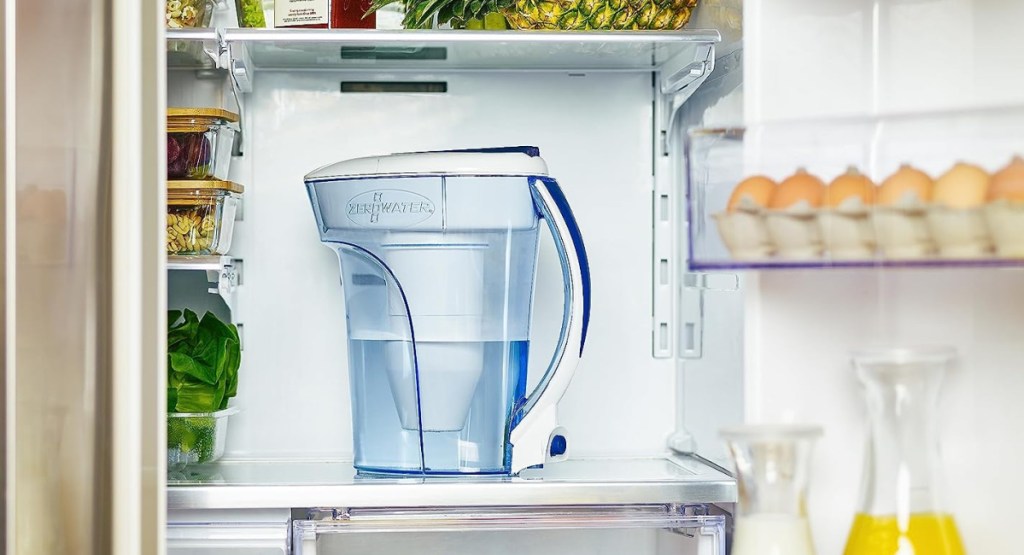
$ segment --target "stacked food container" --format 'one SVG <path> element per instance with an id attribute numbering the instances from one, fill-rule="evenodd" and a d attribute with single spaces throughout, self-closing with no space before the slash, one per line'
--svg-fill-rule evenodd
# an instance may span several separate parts
<path id="1" fill-rule="evenodd" d="M 167 201 L 166 250 L 169 257 L 178 260 L 226 255 L 230 249 L 237 207 L 244 189 L 241 185 L 228 181 L 233 144 L 238 128 L 239 115 L 221 109 L 195 108 L 172 108 L 168 110 L 167 133 Z M 168 406 L 167 459 L 170 469 L 179 469 L 186 465 L 213 462 L 223 455 L 227 431 L 227 418 L 238 410 L 227 406 L 237 389 L 237 373 L 240 357 L 240 341 L 236 326 L 221 321 L 211 311 L 200 317 L 190 310 L 171 311 L 168 318 Z"/>
<path id="2" fill-rule="evenodd" d="M 166 244 L 168 254 L 181 256 L 224 255 L 230 249 L 234 220 L 238 202 L 244 190 L 242 186 L 227 180 L 230 167 L 231 151 L 238 122 L 238 114 L 219 109 L 172 108 L 168 110 L 167 139 L 167 164 L 168 182 Z"/>

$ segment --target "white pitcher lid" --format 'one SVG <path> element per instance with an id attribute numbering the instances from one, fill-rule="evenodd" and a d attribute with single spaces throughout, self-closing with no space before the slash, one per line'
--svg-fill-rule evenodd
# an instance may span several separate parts
<path id="1" fill-rule="evenodd" d="M 482 176 L 547 176 L 548 169 L 537 147 L 525 146 L 405 153 L 352 159 L 324 166 L 306 175 L 305 182 L 358 177 L 408 176 L 417 175 Z"/>

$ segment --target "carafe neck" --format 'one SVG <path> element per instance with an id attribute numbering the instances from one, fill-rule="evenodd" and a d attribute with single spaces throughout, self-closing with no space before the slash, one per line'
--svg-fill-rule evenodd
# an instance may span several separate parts
<path id="1" fill-rule="evenodd" d="M 815 441 L 821 432 L 818 428 L 806 426 L 747 426 L 722 431 L 736 466 L 739 490 L 738 513 L 742 516 L 769 514 L 779 516 L 806 517 L 806 500 L 811 450 Z"/>
<path id="2" fill-rule="evenodd" d="M 858 365 L 859 376 L 864 384 L 867 403 L 869 430 L 861 507 L 863 512 L 876 515 L 905 515 L 939 510 L 939 501 L 937 493 L 939 445 L 936 423 L 937 399 L 943 376 L 943 365 L 923 365 L 912 367 L 885 365 Z"/>

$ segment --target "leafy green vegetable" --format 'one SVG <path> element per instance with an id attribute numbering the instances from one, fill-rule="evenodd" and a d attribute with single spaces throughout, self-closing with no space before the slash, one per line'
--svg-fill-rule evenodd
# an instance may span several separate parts
<path id="1" fill-rule="evenodd" d="M 240 363 L 240 342 L 236 326 L 221 321 L 210 311 L 200 320 L 193 311 L 187 309 L 183 311 L 172 310 L 168 312 L 168 369 L 167 400 L 168 412 L 181 413 L 212 413 L 227 408 L 229 400 L 237 394 L 238 374 Z M 206 462 L 213 459 L 216 436 L 216 419 L 209 417 L 177 417 L 168 419 L 167 445 L 170 457 L 183 462 Z"/>
<path id="2" fill-rule="evenodd" d="M 213 412 L 227 408 L 229 400 L 237 394 L 238 374 L 240 363 L 240 343 L 236 326 L 221 321 L 212 312 L 208 312 L 200 319 L 192 310 L 168 311 L 168 412 L 191 413 Z"/>

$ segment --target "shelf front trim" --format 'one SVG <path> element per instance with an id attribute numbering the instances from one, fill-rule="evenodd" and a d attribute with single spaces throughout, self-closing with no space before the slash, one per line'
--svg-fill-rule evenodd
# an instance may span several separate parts
<path id="1" fill-rule="evenodd" d="M 589 72 L 654 71 L 669 68 L 671 86 L 681 86 L 709 72 L 715 45 L 721 40 L 717 30 L 576 32 L 562 31 L 362 30 L 358 29 L 228 29 L 176 30 L 168 33 L 168 44 L 192 43 L 218 46 L 219 52 L 208 52 L 218 68 L 230 70 L 244 93 L 251 89 L 250 80 L 254 71 L 308 71 L 313 70 L 342 71 L 585 71 Z"/>
<path id="2" fill-rule="evenodd" d="M 659 460 L 675 466 L 679 473 L 652 479 L 602 479 L 545 478 L 542 471 L 535 477 L 483 479 L 471 478 L 350 479 L 342 483 L 305 484 L 299 483 L 262 485 L 249 483 L 232 483 L 185 485 L 169 485 L 167 493 L 168 509 L 312 508 L 317 507 L 375 508 L 520 506 L 612 505 L 662 503 L 727 503 L 736 501 L 736 484 L 733 478 L 717 469 L 694 459 L 674 457 Z M 294 473 L 302 473 L 302 465 L 316 463 L 292 463 Z M 235 464 L 276 464 L 272 463 L 224 463 L 224 467 Z M 349 468 L 352 463 L 328 463 Z M 579 461 L 568 461 L 557 464 L 564 465 Z"/>
<path id="3" fill-rule="evenodd" d="M 478 43 L 483 44 L 506 43 L 561 43 L 565 44 L 586 43 L 598 44 L 609 43 L 629 43 L 646 44 L 700 42 L 720 42 L 720 33 L 716 30 L 686 30 L 673 32 L 657 31 L 615 31 L 593 32 L 561 31 L 473 31 L 451 30 L 397 30 L 393 31 L 346 29 L 225 29 L 222 36 L 226 42 L 280 42 L 349 43 L 370 46 L 395 43 L 440 45 L 455 43 Z"/>
<path id="4" fill-rule="evenodd" d="M 220 271 L 226 267 L 232 265 L 232 257 L 224 255 L 186 256 L 167 255 L 167 268 L 169 271 L 180 270 L 195 270 Z"/>
<path id="5" fill-rule="evenodd" d="M 918 260 L 890 260 L 886 259 L 868 260 L 808 260 L 802 261 L 776 260 L 748 261 L 738 260 L 718 261 L 690 260 L 689 266 L 692 271 L 707 271 L 780 270 L 879 269 L 915 269 L 929 268 L 952 269 L 991 268 L 1024 268 L 1024 259 L 1001 258 L 969 259 L 940 259 L 930 258 Z"/>

